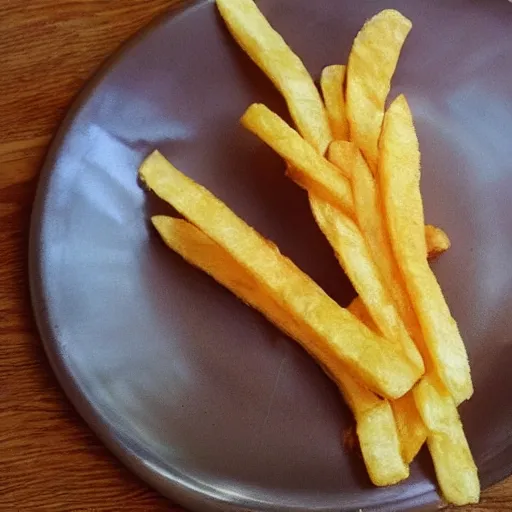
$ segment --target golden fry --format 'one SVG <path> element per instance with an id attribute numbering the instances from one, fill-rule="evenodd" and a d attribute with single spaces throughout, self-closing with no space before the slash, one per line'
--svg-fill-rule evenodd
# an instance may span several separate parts
<path id="1" fill-rule="evenodd" d="M 402 397 L 391 402 L 391 406 L 395 417 L 404 461 L 409 464 L 412 461 L 427 438 L 427 430 L 414 402 L 413 394 L 410 392 Z M 446 233 L 439 228 L 429 225 L 425 225 L 425 232 L 428 255 L 426 256 L 430 259 L 436 257 L 450 247 L 450 242 Z M 379 332 L 369 313 L 363 301 L 357 296 L 351 303 L 348 308 L 352 313 L 370 328 L 376 332 Z M 439 441 L 434 441 L 430 443 L 435 451 Z"/>
<path id="2" fill-rule="evenodd" d="M 387 229 L 384 222 L 380 222 L 376 217 L 382 218 L 378 187 L 365 161 L 357 153 L 357 148 L 351 143 L 344 141 L 333 141 L 329 147 L 328 154 L 328 160 L 342 171 L 343 175 L 349 178 L 352 182 L 355 209 L 358 222 L 363 225 L 369 239 L 369 243 L 377 244 L 373 247 L 375 254 L 382 254 L 382 250 L 387 244 L 390 248 L 390 243 L 382 240 L 382 236 L 386 236 Z M 451 247 L 451 242 L 447 233 L 437 226 L 426 224 L 425 229 L 425 235 L 428 252 L 428 259 L 433 260 Z M 384 273 L 392 269 L 381 268 Z"/>
<path id="3" fill-rule="evenodd" d="M 332 138 L 328 117 L 319 93 L 314 83 L 300 58 L 293 52 L 280 35 L 271 26 L 252 0 L 217 0 L 216 4 L 223 19 L 238 44 L 269 78 L 284 97 L 287 103 L 292 117 L 299 131 L 321 154 L 325 152 Z"/>
<path id="4" fill-rule="evenodd" d="M 401 446 L 401 452 L 404 460 L 408 465 L 415 458 L 427 438 L 427 429 L 417 409 L 412 392 L 412 390 L 402 397 L 391 402 L 391 405 L 395 419 Z"/>
<path id="5" fill-rule="evenodd" d="M 439 485 L 444 497 L 448 502 L 458 505 L 462 505 L 479 502 L 480 486 L 477 467 L 474 462 L 453 398 L 438 378 L 430 374 L 425 376 L 412 391 L 416 405 L 428 430 L 427 442 L 433 461 Z"/>
<path id="6" fill-rule="evenodd" d="M 334 142 L 330 145 L 328 154 L 329 160 L 339 168 L 346 168 L 351 165 L 351 177 L 354 205 L 357 221 L 366 240 L 374 261 L 378 268 L 384 284 L 391 296 L 411 336 L 414 332 L 410 330 L 410 325 L 414 323 L 414 315 L 403 279 L 396 261 L 389 238 L 382 210 L 382 204 L 377 184 L 366 162 L 353 143 L 345 142 Z M 419 341 L 413 338 L 416 343 Z"/>
<path id="7" fill-rule="evenodd" d="M 404 96 L 399 96 L 386 113 L 382 129 L 379 175 L 387 222 L 394 251 L 405 278 L 411 299 L 419 319 L 427 351 L 423 354 L 427 371 L 425 375 L 412 391 L 416 406 L 428 431 L 427 440 L 441 490 L 447 501 L 459 505 L 478 502 L 480 489 L 477 470 L 458 415 L 456 404 L 472 395 L 472 386 L 466 352 L 455 322 L 451 316 L 439 286 L 425 258 L 426 244 L 422 203 L 419 186 L 420 172 L 418 143 L 410 111 Z"/>
<path id="8" fill-rule="evenodd" d="M 427 247 L 428 255 L 428 259 L 434 259 L 436 258 L 451 247 L 451 243 L 449 238 L 447 234 L 440 228 L 432 225 L 425 225 L 425 235 Z"/>
<path id="9" fill-rule="evenodd" d="M 423 421 L 415 405 L 412 391 L 402 397 L 391 402 L 391 406 L 395 417 L 402 451 L 402 456 L 405 462 L 409 463 L 414 459 L 427 437 L 427 430 Z M 439 228 L 429 225 L 425 225 L 425 233 L 428 253 L 427 258 L 436 257 L 440 252 L 438 251 L 448 249 L 450 245 L 448 236 Z M 379 332 L 364 303 L 358 296 L 351 303 L 347 309 L 351 312 L 371 329 L 377 332 Z"/>
<path id="10" fill-rule="evenodd" d="M 442 247 L 442 251 L 449 249 L 451 244 L 447 234 L 440 228 L 426 224 L 425 230 L 427 249 L 427 257 L 429 260 L 437 257 L 439 253 L 439 249 Z M 362 321 L 366 325 L 373 330 L 377 332 L 378 330 L 362 300 L 358 297 L 355 297 L 348 307 L 349 311 Z M 448 243 L 443 242 L 442 246 L 439 243 L 437 237 L 440 236 Z"/>
<path id="11" fill-rule="evenodd" d="M 349 181 L 341 175 L 339 170 L 321 155 L 305 140 L 294 130 L 290 127 L 278 116 L 262 104 L 253 104 L 247 110 L 241 119 L 242 125 L 256 135 L 273 149 L 289 163 L 288 171 L 293 179 L 301 186 L 350 214 L 353 210 L 353 204 L 351 187 Z"/>
<path id="12" fill-rule="evenodd" d="M 146 185 L 231 254 L 234 259 L 257 279 L 260 286 L 276 302 L 281 305 L 309 336 L 301 340 L 305 349 L 310 352 L 335 378 L 346 366 L 372 390 L 387 398 L 397 398 L 407 392 L 421 375 L 394 345 L 384 338 L 377 336 L 345 309 L 341 308 L 315 283 L 289 260 L 282 255 L 274 245 L 269 243 L 237 216 L 224 204 L 209 192 L 179 171 L 158 152 L 154 152 L 142 164 L 139 173 Z"/>
<path id="13" fill-rule="evenodd" d="M 401 448 L 394 417 L 393 412 L 388 401 L 383 401 L 380 405 L 372 409 L 357 422 L 356 429 L 367 470 L 372 481 L 375 485 L 382 486 L 398 483 L 409 475 L 409 468 L 401 456 Z"/>
<path id="14" fill-rule="evenodd" d="M 333 248 L 342 267 L 359 295 L 366 306 L 368 311 L 378 328 L 378 332 L 401 347 L 410 361 L 420 372 L 424 371 L 423 360 L 414 343 L 409 336 L 390 295 L 381 281 L 381 277 L 359 228 L 352 220 L 328 203 L 317 198 L 310 196 L 310 202 L 315 220 Z"/>
<path id="15" fill-rule="evenodd" d="M 427 430 L 423 421 L 416 407 L 412 393 L 412 390 L 402 397 L 396 400 L 391 401 L 391 406 L 395 420 L 401 449 L 402 458 L 406 464 L 409 464 L 414 458 L 427 438 Z M 375 332 L 379 331 L 368 311 L 364 303 L 360 297 L 356 297 L 349 306 L 348 310 Z"/>
<path id="16" fill-rule="evenodd" d="M 298 341 L 303 336 L 297 324 L 280 305 L 271 299 L 270 295 L 262 291 L 257 279 L 234 259 L 230 253 L 192 224 L 185 220 L 164 216 L 153 216 L 151 221 L 167 246 L 179 254 L 188 262 L 204 271 L 228 289 L 244 302 L 260 312 L 285 333 Z M 367 392 L 354 394 L 354 399 L 360 403 L 362 408 L 374 406 L 372 399 L 366 406 L 366 398 L 376 396 L 368 390 Z"/>
<path id="17" fill-rule="evenodd" d="M 423 338 L 435 368 L 443 382 L 458 404 L 472 395 L 473 390 L 467 354 L 455 321 L 451 315 L 447 304 L 440 287 L 425 257 L 426 251 L 423 208 L 419 185 L 420 177 L 420 157 L 417 139 L 410 110 L 404 96 L 399 96 L 391 105 L 385 116 L 380 144 L 381 156 L 379 171 L 380 188 L 384 204 L 384 210 L 394 254 L 405 280 L 410 297 L 421 327 Z"/>
<path id="18" fill-rule="evenodd" d="M 430 260 L 436 258 L 440 253 L 449 249 L 451 245 L 448 235 L 440 228 L 426 224 L 425 230 L 427 253 L 426 257 Z M 366 325 L 373 330 L 377 332 L 378 330 L 362 300 L 358 296 L 352 300 L 348 308 L 349 311 L 362 321 Z M 443 239 L 442 243 L 438 242 Z"/>
<path id="19" fill-rule="evenodd" d="M 349 140 L 349 128 L 345 104 L 344 91 L 346 67 L 342 65 L 332 65 L 324 68 L 321 75 L 320 81 L 320 85 L 334 140 Z"/>
<path id="20" fill-rule="evenodd" d="M 412 26 L 411 22 L 397 11 L 388 9 L 382 11 L 365 23 L 355 39 L 348 59 L 346 85 L 346 102 L 347 116 L 349 120 L 351 140 L 361 149 L 373 173 L 376 173 L 379 157 L 378 144 L 385 108 L 385 102 L 390 89 L 390 82 L 395 70 L 402 46 Z"/>
<path id="21" fill-rule="evenodd" d="M 226 250 L 187 221 L 163 216 L 152 217 L 153 224 L 166 244 L 190 263 L 207 273 L 249 305 L 261 312 L 273 323 L 294 339 L 299 340 L 308 334 L 303 333 L 298 324 L 292 320 L 286 311 L 269 298 L 268 294 L 262 291 L 256 279 L 240 265 Z M 408 466 L 402 460 L 394 416 L 387 400 L 381 399 L 350 376 L 348 371 L 338 373 L 338 386 L 356 418 L 359 441 L 368 472 L 375 485 L 391 485 L 407 477 L 409 473 Z"/>

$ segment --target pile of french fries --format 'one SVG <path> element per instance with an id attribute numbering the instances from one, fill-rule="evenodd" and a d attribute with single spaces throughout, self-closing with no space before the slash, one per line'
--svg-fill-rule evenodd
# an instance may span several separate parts
<path id="1" fill-rule="evenodd" d="M 441 229 L 425 225 L 420 187 L 420 154 L 411 112 L 403 94 L 394 99 L 386 111 L 385 105 L 401 49 L 413 24 L 394 9 L 382 11 L 367 22 L 355 38 L 347 64 L 325 67 L 320 79 L 321 95 L 303 63 L 268 22 L 252 0 L 217 0 L 217 8 L 234 39 L 282 93 L 296 127 L 292 127 L 261 103 L 250 106 L 241 118 L 242 125 L 275 150 L 285 161 L 287 175 L 307 191 L 312 213 L 359 296 L 346 308 L 340 307 L 315 282 L 211 193 L 179 171 L 157 151 L 150 155 L 140 167 L 140 177 L 149 189 L 173 206 L 187 220 L 160 216 L 151 219 L 165 243 L 194 266 L 202 269 L 302 345 L 335 383 L 354 414 L 359 442 L 370 479 L 378 486 L 391 485 L 409 477 L 409 465 L 425 442 L 432 456 L 441 492 L 448 503 L 460 504 L 478 502 L 480 490 L 478 475 L 456 407 L 474 393 L 466 349 L 428 260 L 449 248 L 449 239 Z"/>

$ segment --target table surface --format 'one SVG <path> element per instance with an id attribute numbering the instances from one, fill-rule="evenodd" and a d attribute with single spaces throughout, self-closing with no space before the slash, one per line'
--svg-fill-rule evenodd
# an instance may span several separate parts
<path id="1" fill-rule="evenodd" d="M 3 0 L 0 11 L 0 215 L 0 510 L 89 511 L 111 511 L 121 509 L 133 511 L 181 511 L 129 472 L 106 450 L 73 409 L 56 382 L 48 363 L 31 314 L 27 276 L 27 255 L 30 214 L 40 168 L 52 136 L 74 96 L 102 62 L 124 41 L 161 12 L 179 6 L 179 0 L 51 0 Z M 481 504 L 461 511 L 512 510 L 512 477 L 483 493 Z"/>

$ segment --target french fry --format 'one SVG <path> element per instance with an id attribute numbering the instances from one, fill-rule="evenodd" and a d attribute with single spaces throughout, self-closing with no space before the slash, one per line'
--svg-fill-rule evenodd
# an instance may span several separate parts
<path id="1" fill-rule="evenodd" d="M 395 420 L 403 460 L 408 464 L 413 460 L 427 438 L 429 432 L 419 412 L 416 403 L 417 398 L 420 407 L 426 411 L 440 409 L 447 408 L 453 417 L 452 405 L 442 402 L 440 406 L 437 401 L 441 395 L 423 384 L 423 392 L 416 397 L 413 390 L 397 400 L 390 401 Z M 432 453 L 436 469 L 440 474 L 439 480 L 448 501 L 456 499 L 460 502 L 464 501 L 463 497 L 454 494 L 453 488 L 457 488 L 457 482 L 446 473 L 443 452 L 452 455 L 456 459 L 448 467 L 457 471 L 464 471 L 469 464 L 471 472 L 467 479 L 474 496 L 478 495 L 479 486 L 477 476 L 475 484 L 475 468 L 471 464 L 472 458 L 468 458 L 465 438 L 461 437 L 460 420 L 459 425 L 451 426 L 455 433 L 458 440 L 454 450 L 450 445 L 447 439 L 435 433 L 428 445 Z M 349 310 L 369 327 L 375 330 L 377 329 L 363 302 L 358 296 L 349 306 Z M 460 457 L 457 453 L 461 449 L 463 454 L 463 467 L 457 466 L 460 462 Z M 473 502 L 475 498 L 470 496 L 466 498 L 469 502 Z M 426 391 L 428 392 L 429 401 L 425 397 Z"/>
<path id="2" fill-rule="evenodd" d="M 229 252 L 206 235 L 199 229 L 186 220 L 159 215 L 151 217 L 152 223 L 167 246 L 179 254 L 188 262 L 202 270 L 228 289 L 245 303 L 259 311 L 287 335 L 297 340 L 303 336 L 298 325 L 286 311 L 266 293 L 261 288 L 257 280 L 233 258 Z M 369 405 L 365 405 L 367 399 L 375 395 L 364 388 L 365 392 L 354 394 L 354 398 L 360 403 L 362 408 L 373 406 L 373 401 L 369 400 Z"/>
<path id="3" fill-rule="evenodd" d="M 393 412 L 396 424 L 401 447 L 402 458 L 409 465 L 416 456 L 427 438 L 428 431 L 417 408 L 412 391 L 397 399 L 390 402 Z"/>
<path id="4" fill-rule="evenodd" d="M 423 340 L 402 278 L 390 244 L 384 218 L 378 189 L 375 180 L 362 156 L 351 143 L 333 142 L 329 148 L 328 158 L 337 166 L 345 168 L 352 162 L 352 183 L 356 216 L 371 253 L 378 267 L 386 287 L 389 291 L 400 316 L 404 320 L 406 328 L 419 348 L 425 351 Z M 404 460 L 408 463 L 414 458 L 426 439 L 426 429 L 414 405 L 412 396 L 408 393 L 396 401 L 391 402 L 396 421 Z M 348 308 L 368 326 L 377 332 L 381 332 L 359 296 Z M 368 322 L 368 317 L 373 320 Z"/>
<path id="5" fill-rule="evenodd" d="M 466 351 L 454 320 L 451 315 L 438 283 L 425 258 L 426 247 L 422 201 L 420 191 L 420 158 L 417 138 L 410 109 L 404 96 L 399 96 L 391 105 L 385 115 L 380 143 L 381 156 L 378 175 L 384 204 L 385 214 L 394 252 L 406 282 L 410 297 L 417 315 L 428 351 L 424 355 L 426 373 L 412 392 L 416 406 L 428 431 L 427 440 L 441 490 L 447 501 L 459 505 L 478 502 L 480 490 L 478 473 L 459 418 L 456 405 L 471 396 L 473 390 Z"/>
<path id="6" fill-rule="evenodd" d="M 332 65 L 324 68 L 321 74 L 320 85 L 334 140 L 349 140 L 349 128 L 345 105 L 344 90 L 346 67 L 342 65 Z"/>
<path id="7" fill-rule="evenodd" d="M 449 249 L 451 244 L 448 235 L 440 228 L 426 224 L 425 230 L 427 253 L 426 257 L 429 260 L 436 258 L 441 253 Z M 377 332 L 378 330 L 367 309 L 363 301 L 359 297 L 355 297 L 348 307 L 349 311 L 357 317 L 371 329 Z"/>
<path id="8" fill-rule="evenodd" d="M 428 244 L 432 258 L 451 246 L 447 235 L 437 227 L 425 226 L 419 186 L 419 154 L 412 119 L 405 98 L 399 97 L 385 113 L 385 104 L 400 53 L 412 23 L 395 10 L 384 10 L 369 20 L 355 38 L 346 68 L 340 65 L 325 67 L 320 80 L 323 101 L 303 63 L 267 21 L 253 0 L 216 0 L 218 9 L 234 39 L 275 85 L 285 99 L 297 131 L 261 104 L 249 107 L 241 122 L 283 157 L 288 165 L 287 174 L 308 192 L 313 215 L 360 296 L 348 309 L 341 308 L 272 244 L 247 225 L 214 196 L 181 173 L 157 152 L 146 159 L 139 172 L 143 181 L 191 222 L 159 216 L 151 219 L 166 244 L 259 311 L 304 347 L 338 386 L 356 418 L 358 438 L 370 478 L 377 485 L 390 485 L 408 476 L 408 465 L 427 438 L 442 493 L 454 505 L 478 502 L 480 487 L 476 468 L 455 406 L 473 392 L 467 356 L 460 334 L 425 255 Z M 328 160 L 323 156 L 330 144 Z M 331 143 L 332 139 L 352 141 Z"/>
<path id="9" fill-rule="evenodd" d="M 381 240 L 379 246 L 379 232 L 387 236 L 385 226 L 374 225 L 371 215 L 378 219 L 382 218 L 378 197 L 378 192 L 373 177 L 363 162 L 363 169 L 356 169 L 353 178 L 353 183 L 355 195 L 356 211 L 361 214 L 362 220 L 361 225 L 370 226 L 367 231 L 370 235 L 370 241 L 377 245 L 374 248 L 375 254 L 381 253 L 380 258 L 386 258 L 386 246 L 390 248 L 387 239 Z M 391 402 L 391 406 L 395 417 L 404 461 L 409 464 L 414 458 L 427 438 L 427 430 L 415 405 L 412 393 L 410 392 L 399 399 Z M 427 252 L 426 257 L 431 258 L 435 257 L 450 246 L 449 238 L 441 229 L 426 224 L 425 233 Z M 347 166 L 347 159 L 353 158 L 353 148 L 346 144 L 338 144 L 334 141 L 329 148 L 329 156 L 332 162 Z M 348 309 L 372 330 L 379 332 L 363 301 L 358 297 L 353 300 Z M 408 299 L 407 294 L 404 294 L 404 300 Z M 390 271 L 381 267 L 383 272 Z M 367 216 L 371 217 L 365 222 Z"/>
<path id="10" fill-rule="evenodd" d="M 332 138 L 328 117 L 319 93 L 313 81 L 301 60 L 289 47 L 278 32 L 274 30 L 252 0 L 217 0 L 216 3 L 220 13 L 231 33 L 238 44 L 269 78 L 284 97 L 288 105 L 291 115 L 299 130 L 305 137 L 322 155 L 325 151 Z"/>
<path id="11" fill-rule="evenodd" d="M 207 273 L 246 303 L 264 314 L 268 319 L 291 337 L 298 340 L 308 334 L 302 332 L 298 324 L 290 318 L 287 312 L 272 300 L 261 289 L 258 282 L 252 275 L 239 265 L 227 251 L 187 221 L 163 216 L 152 217 L 152 222 L 166 244 L 190 263 Z M 408 467 L 402 460 L 394 417 L 388 401 L 377 396 L 357 381 L 347 371 L 338 373 L 338 388 L 351 409 L 356 419 L 358 436 L 364 460 L 372 482 L 376 485 L 391 485 L 407 477 L 409 473 Z"/>
<path id="12" fill-rule="evenodd" d="M 474 462 L 453 398 L 441 382 L 433 373 L 429 373 L 421 379 L 417 386 L 412 391 L 416 404 L 428 431 L 427 443 L 432 457 L 439 485 L 443 495 L 448 502 L 458 505 L 462 505 L 479 502 L 480 486 L 477 467 Z"/>
<path id="13" fill-rule="evenodd" d="M 428 432 L 415 404 L 412 391 L 402 397 L 391 402 L 394 416 L 396 420 L 397 428 L 401 446 L 402 456 L 405 462 L 409 463 L 413 460 L 426 439 Z M 428 259 L 434 259 L 449 248 L 451 244 L 448 236 L 441 228 L 429 225 L 425 225 L 425 233 Z M 370 328 L 378 333 L 377 327 L 373 321 L 363 301 L 357 296 L 351 303 L 348 308 L 352 313 Z M 436 450 L 437 443 L 434 441 L 434 450 Z"/>
<path id="14" fill-rule="evenodd" d="M 180 213 L 228 251 L 239 264 L 252 274 L 270 297 L 284 308 L 309 336 L 301 341 L 304 347 L 335 377 L 347 367 L 373 391 L 387 398 L 397 398 L 407 392 L 421 375 L 408 361 L 401 351 L 386 339 L 376 335 L 344 308 L 340 307 L 315 283 L 289 260 L 279 253 L 278 249 L 263 238 L 238 217 L 224 204 L 209 192 L 179 171 L 156 150 L 143 163 L 139 171 L 142 181 L 161 198 L 169 203 Z"/>
<path id="15" fill-rule="evenodd" d="M 341 169 L 351 168 L 351 177 L 355 216 L 368 245 L 371 254 L 379 270 L 385 286 L 389 292 L 406 326 L 413 324 L 414 313 L 411 306 L 404 281 L 392 250 L 383 213 L 380 195 L 377 184 L 366 162 L 352 142 L 332 142 L 329 148 L 328 157 L 331 162 Z M 414 333 L 409 330 L 410 336 Z M 416 343 L 419 341 L 413 338 Z"/>
<path id="16" fill-rule="evenodd" d="M 355 144 L 345 141 L 333 141 L 329 147 L 327 155 L 330 162 L 340 169 L 343 175 L 352 181 L 352 185 L 355 211 L 357 219 L 368 238 L 368 243 L 373 244 L 372 250 L 375 255 L 388 254 L 391 247 L 387 237 L 387 229 L 382 217 L 382 208 L 377 184 L 366 163 L 357 152 Z M 451 247 L 451 242 L 448 235 L 439 227 L 427 224 L 425 228 L 425 237 L 428 248 L 428 259 L 433 260 Z M 381 271 L 387 275 L 393 275 L 398 271 L 386 266 L 382 266 Z M 387 265 L 389 261 L 385 260 L 379 265 Z M 395 284 L 390 282 L 389 286 L 395 287 Z"/>
<path id="17" fill-rule="evenodd" d="M 425 236 L 428 254 L 428 259 L 434 259 L 436 258 L 451 247 L 451 242 L 447 234 L 440 228 L 436 226 L 430 225 L 425 225 Z"/>
<path id="18" fill-rule="evenodd" d="M 396 429 L 395 419 L 389 403 L 386 399 L 371 410 L 356 422 L 356 429 L 366 467 L 371 480 L 376 486 L 392 485 L 408 477 L 409 473 L 409 467 L 404 461 L 401 454 L 401 448 Z"/>
<path id="19" fill-rule="evenodd" d="M 421 373 L 425 370 L 422 358 L 416 346 L 410 337 L 400 317 L 391 297 L 382 282 L 381 277 L 369 251 L 365 240 L 358 226 L 353 221 L 330 204 L 310 195 L 310 203 L 315 220 L 333 248 L 342 267 L 359 295 L 366 306 L 368 311 L 378 328 L 378 332 L 388 339 L 396 342 L 398 347 L 401 347 L 410 361 Z"/>
<path id="20" fill-rule="evenodd" d="M 361 149 L 373 173 L 377 171 L 379 155 L 378 144 L 384 113 L 386 99 L 390 89 L 390 83 L 396 67 L 403 44 L 412 26 L 411 22 L 397 11 L 388 9 L 382 11 L 367 21 L 355 39 L 348 59 L 346 85 L 346 106 L 347 116 L 349 120 L 351 140 Z"/>
<path id="21" fill-rule="evenodd" d="M 415 457 L 427 438 L 427 430 L 423 421 L 416 407 L 412 391 L 396 400 L 391 401 L 390 403 L 395 420 L 401 449 L 402 460 L 408 465 Z M 360 297 L 356 297 L 349 306 L 348 310 L 375 332 L 380 332 L 376 325 Z"/>
<path id="22" fill-rule="evenodd" d="M 256 135 L 273 149 L 289 163 L 288 171 L 293 179 L 301 186 L 350 214 L 353 210 L 352 190 L 349 182 L 340 172 L 337 168 L 316 151 L 314 147 L 305 140 L 276 114 L 262 104 L 253 104 L 247 110 L 241 119 L 242 125 Z"/>
<path id="23" fill-rule="evenodd" d="M 420 179 L 420 157 L 417 139 L 410 110 L 404 96 L 399 96 L 391 105 L 385 116 L 380 144 L 381 152 L 379 171 L 380 188 L 384 205 L 384 210 L 394 254 L 405 280 L 411 301 L 418 318 L 425 343 L 437 373 L 458 404 L 472 395 L 473 390 L 467 354 L 455 321 L 451 315 L 440 287 L 425 257 L 427 251 L 424 230 L 424 215 L 419 183 Z"/>

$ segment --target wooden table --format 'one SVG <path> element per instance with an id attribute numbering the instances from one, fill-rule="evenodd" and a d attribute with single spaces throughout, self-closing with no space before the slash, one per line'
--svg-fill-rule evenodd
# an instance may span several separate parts
<path id="1" fill-rule="evenodd" d="M 30 214 L 40 168 L 52 136 L 74 96 L 103 60 L 130 36 L 160 12 L 178 5 L 180 0 L 3 0 L 0 4 L 0 347 L 0 511 L 113 511 L 117 510 L 142 511 L 179 510 L 126 470 L 101 444 L 69 404 L 50 369 L 32 318 L 27 280 L 27 251 Z M 512 478 L 484 493 L 481 504 L 476 507 L 466 507 L 465 511 L 512 510 Z"/>

